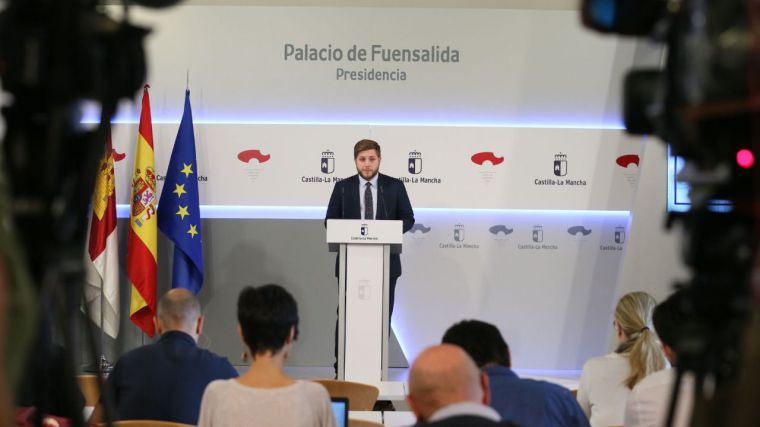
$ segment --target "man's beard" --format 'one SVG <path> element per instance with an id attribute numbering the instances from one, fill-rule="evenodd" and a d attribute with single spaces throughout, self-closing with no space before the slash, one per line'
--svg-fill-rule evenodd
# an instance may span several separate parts
<path id="1" fill-rule="evenodd" d="M 371 181 L 374 177 L 378 175 L 379 171 L 379 169 L 375 170 L 373 175 L 367 178 L 364 175 L 360 169 L 357 169 L 359 176 L 368 181 Z"/>

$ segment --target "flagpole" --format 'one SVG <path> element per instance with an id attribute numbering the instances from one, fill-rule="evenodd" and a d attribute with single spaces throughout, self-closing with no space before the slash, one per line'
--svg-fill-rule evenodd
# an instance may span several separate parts
<path id="1" fill-rule="evenodd" d="M 103 374 L 107 374 L 111 372 L 113 367 L 111 363 L 108 360 L 105 354 L 105 347 L 104 349 L 105 342 L 104 319 L 105 296 L 104 287 L 104 283 L 101 287 L 100 298 L 100 353 L 101 351 L 100 359 L 98 362 L 100 372 Z"/>
<path id="2" fill-rule="evenodd" d="M 104 342 L 105 341 L 104 334 L 104 295 L 103 288 L 101 285 L 100 300 L 100 360 L 97 362 L 99 371 L 103 374 L 109 373 L 111 369 L 110 368 L 110 364 L 107 359 L 105 355 Z"/>
<path id="3" fill-rule="evenodd" d="M 113 367 L 106 357 L 104 345 L 105 343 L 104 318 L 105 298 L 105 288 L 106 282 L 105 277 L 101 278 L 100 295 L 100 354 L 100 359 L 96 363 L 101 376 L 105 374 L 109 374 L 111 372 Z M 111 150 L 110 137 L 110 122 L 108 129 L 109 133 L 109 141 L 106 141 L 106 150 Z M 94 213 L 90 214 L 94 216 Z M 109 156 L 111 153 L 108 153 Z"/>
<path id="4" fill-rule="evenodd" d="M 100 300 L 100 341 L 101 363 L 105 360 L 104 337 L 104 304 L 105 300 L 104 295 L 104 287 L 105 286 L 101 285 Z"/>

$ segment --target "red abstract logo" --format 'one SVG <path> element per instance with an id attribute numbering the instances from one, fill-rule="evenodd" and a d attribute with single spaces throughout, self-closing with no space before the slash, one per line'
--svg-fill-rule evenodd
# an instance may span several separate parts
<path id="1" fill-rule="evenodd" d="M 237 157 L 241 162 L 245 163 L 249 163 L 251 159 L 256 159 L 259 164 L 267 162 L 271 157 L 271 155 L 266 155 L 262 154 L 260 150 L 256 149 L 257 150 L 246 150 L 239 153 Z"/>
<path id="2" fill-rule="evenodd" d="M 114 150 L 112 147 L 112 154 L 114 161 L 118 162 L 119 161 L 123 160 L 126 156 L 126 154 L 124 153 L 118 153 L 115 148 Z"/>
<path id="3" fill-rule="evenodd" d="M 638 168 L 640 160 L 639 156 L 635 154 L 628 154 L 620 156 L 616 159 L 616 163 L 623 168 L 627 168 L 631 164 L 635 164 Z"/>
<path id="4" fill-rule="evenodd" d="M 504 160 L 504 157 L 498 157 L 492 152 L 480 152 L 475 154 L 471 156 L 471 161 L 479 165 L 483 165 L 486 161 L 490 162 L 493 166 L 501 164 Z"/>

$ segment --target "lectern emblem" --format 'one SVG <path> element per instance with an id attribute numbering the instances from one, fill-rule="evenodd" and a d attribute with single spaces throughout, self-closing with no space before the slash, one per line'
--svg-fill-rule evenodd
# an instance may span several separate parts
<path id="1" fill-rule="evenodd" d="M 334 156 L 334 152 L 327 150 L 322 152 L 321 157 L 321 172 L 324 174 L 332 174 L 334 171 L 335 161 Z"/>
<path id="2" fill-rule="evenodd" d="M 567 155 L 560 153 L 555 155 L 554 158 L 553 169 L 554 175 L 559 176 L 563 176 L 567 175 Z"/>
<path id="3" fill-rule="evenodd" d="M 461 242 L 465 240 L 465 232 L 464 225 L 462 224 L 456 224 L 454 228 L 454 240 L 458 242 Z"/>
<path id="4" fill-rule="evenodd" d="M 368 235 L 368 225 L 366 224 L 361 224 L 360 233 L 363 237 L 364 236 Z"/>
<path id="5" fill-rule="evenodd" d="M 625 241 L 625 231 L 624 227 L 615 227 L 614 238 L 615 243 L 619 244 L 623 244 Z"/>
<path id="6" fill-rule="evenodd" d="M 409 152 L 408 167 L 408 172 L 412 174 L 420 174 L 422 171 L 422 163 L 421 152 L 415 151 Z"/>

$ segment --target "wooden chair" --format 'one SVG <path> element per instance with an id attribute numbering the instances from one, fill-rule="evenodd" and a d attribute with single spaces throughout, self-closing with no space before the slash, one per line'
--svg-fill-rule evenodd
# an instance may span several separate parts
<path id="1" fill-rule="evenodd" d="M 367 420 L 349 419 L 349 426 L 347 427 L 383 427 L 383 424 Z"/>
<path id="2" fill-rule="evenodd" d="M 570 391 L 573 396 L 577 398 L 577 396 L 578 390 L 576 389 L 571 389 Z"/>
<path id="3" fill-rule="evenodd" d="M 154 420 L 122 420 L 120 421 L 115 421 L 110 424 L 114 427 L 195 427 L 188 424 L 164 421 Z M 106 427 L 106 423 L 100 423 L 97 427 Z"/>
<path id="4" fill-rule="evenodd" d="M 372 385 L 353 382 L 327 379 L 313 380 L 324 386 L 331 397 L 341 397 L 348 398 L 349 406 L 349 411 L 368 411 L 372 410 L 379 394 L 378 388 Z"/>
<path id="5" fill-rule="evenodd" d="M 100 394 L 100 388 L 98 385 L 98 379 L 97 375 L 91 374 L 83 374 L 77 376 L 77 382 L 85 400 L 85 406 L 94 406 L 98 403 Z"/>

